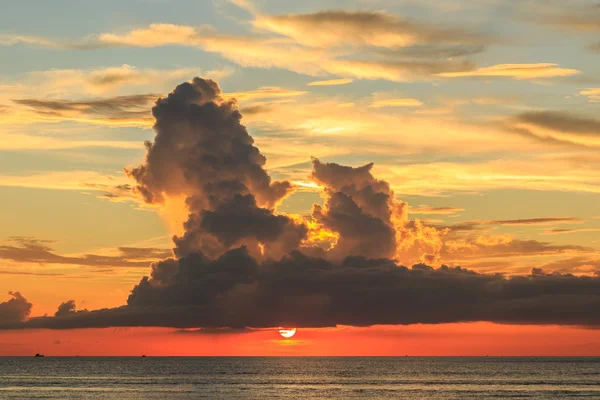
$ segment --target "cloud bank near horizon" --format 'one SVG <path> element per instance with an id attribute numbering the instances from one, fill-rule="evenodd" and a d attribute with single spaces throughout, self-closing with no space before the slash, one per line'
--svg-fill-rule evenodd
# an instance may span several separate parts
<path id="1" fill-rule="evenodd" d="M 74 301 L 63 302 L 54 317 L 27 318 L 32 306 L 17 292 L 10 301 L 0 304 L 0 326 L 7 328 L 48 328 L 55 329 L 123 326 L 208 327 L 253 328 L 291 325 L 301 327 L 490 321 L 500 323 L 600 326 L 600 276 L 553 275 L 535 268 L 529 276 L 505 277 L 443 266 L 437 269 L 424 264 L 440 264 L 442 251 L 477 253 L 519 244 L 502 237 L 468 242 L 450 241 L 450 229 L 438 229 L 407 218 L 408 204 L 397 200 L 388 183 L 372 176 L 372 164 L 350 167 L 313 159 L 312 180 L 323 188 L 324 205 L 314 205 L 310 216 L 278 214 L 276 206 L 295 189 L 289 181 L 273 181 L 265 167 L 266 160 L 241 122 L 242 117 L 235 99 L 226 99 L 215 81 L 197 78 L 176 87 L 167 97 L 158 99 L 152 110 L 156 135 L 154 142 L 146 142 L 147 155 L 143 164 L 125 171 L 137 183 L 134 190 L 146 203 L 166 206 L 170 199 L 184 199 L 188 215 L 183 234 L 173 237 L 175 257 L 151 264 L 151 274 L 134 287 L 125 306 L 112 309 L 77 311 Z M 416 261 L 411 269 L 399 265 L 398 259 Z"/>

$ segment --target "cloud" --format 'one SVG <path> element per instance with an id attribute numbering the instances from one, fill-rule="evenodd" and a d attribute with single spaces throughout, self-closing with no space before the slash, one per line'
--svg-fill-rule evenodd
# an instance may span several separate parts
<path id="1" fill-rule="evenodd" d="M 152 47 L 174 45 L 197 47 L 209 52 L 216 53 L 243 67 L 280 68 L 311 76 L 334 75 L 347 79 L 384 79 L 394 81 L 405 81 L 417 79 L 429 79 L 432 74 L 464 72 L 476 69 L 473 64 L 463 59 L 454 60 L 439 56 L 442 49 L 432 58 L 424 58 L 424 48 L 401 55 L 370 52 L 377 57 L 365 57 L 355 45 L 352 49 L 330 49 L 319 46 L 313 47 L 296 35 L 289 37 L 257 35 L 237 35 L 220 33 L 210 26 L 197 27 L 167 24 L 151 24 L 127 32 L 107 33 L 93 35 L 78 43 L 63 43 L 49 40 L 53 47 L 68 49 L 90 49 L 112 47 Z M 403 37 L 412 37 L 420 43 L 433 46 L 438 42 L 462 45 L 456 41 L 476 42 L 487 41 L 484 35 L 468 33 L 459 29 L 441 29 L 404 21 L 385 13 L 348 13 L 344 11 L 333 11 L 324 13 L 267 17 L 258 17 L 255 23 L 272 32 L 283 18 L 292 21 L 319 21 L 331 19 L 334 29 L 310 29 L 340 40 L 340 43 L 365 43 L 375 46 L 401 42 Z M 115 71 L 105 79 L 98 79 L 95 83 L 115 83 L 129 76 L 132 71 Z M 384 20 L 393 25 L 395 30 L 385 33 L 381 27 L 375 28 L 370 25 Z M 344 28 L 353 32 L 352 37 L 343 33 Z M 470 53 L 455 49 L 455 53 Z M 313 32 L 307 37 L 318 37 Z"/>
<path id="2" fill-rule="evenodd" d="M 174 84 L 194 75 L 205 73 L 222 79 L 233 73 L 233 68 L 225 67 L 219 70 L 202 71 L 194 67 L 166 69 L 141 68 L 126 64 L 102 68 L 78 69 L 56 69 L 27 72 L 13 79 L 14 83 L 5 92 L 9 93 L 11 98 L 30 97 L 48 98 L 67 95 L 71 97 L 77 97 L 93 95 L 122 94 L 125 90 L 133 88 L 143 92 L 159 92 L 168 91 Z"/>
<path id="3" fill-rule="evenodd" d="M 76 312 L 76 305 L 74 300 L 69 300 L 69 301 L 62 303 L 61 304 L 58 308 L 55 314 L 56 317 L 58 317 L 70 314 Z"/>
<path id="4" fill-rule="evenodd" d="M 449 44 L 430 43 L 432 44 L 417 45 L 391 49 L 377 49 L 374 53 L 390 57 L 394 57 L 398 58 L 403 57 L 409 57 L 418 59 L 422 58 L 429 59 L 445 59 L 463 57 L 483 53 L 486 49 L 486 45 L 476 44 Z"/>
<path id="5" fill-rule="evenodd" d="M 200 250 L 210 257 L 216 257 L 231 248 L 243 244 L 250 247 L 254 256 L 259 257 L 263 251 L 284 254 L 297 247 L 306 234 L 305 227 L 284 216 L 274 214 L 274 207 L 294 189 L 288 181 L 272 181 L 264 168 L 266 159 L 253 144 L 253 140 L 241 123 L 241 116 L 234 99 L 225 100 L 217 83 L 213 81 L 196 78 L 191 82 L 181 84 L 166 97 L 158 100 L 152 111 L 156 121 L 155 125 L 156 135 L 154 143 L 146 142 L 147 154 L 145 163 L 125 172 L 138 183 L 134 189 L 149 204 L 163 204 L 167 198 L 184 197 L 189 216 L 184 225 L 185 231 L 183 236 L 174 238 L 177 256 Z"/>
<path id="6" fill-rule="evenodd" d="M 453 215 L 464 210 L 463 208 L 447 207 L 432 207 L 423 205 L 418 207 L 410 207 L 408 211 L 412 214 L 418 214 L 439 215 Z"/>
<path id="7" fill-rule="evenodd" d="M 567 112 L 555 111 L 531 111 L 520 114 L 516 117 L 518 121 L 524 123 L 558 132 L 563 132 L 572 133 L 580 135 L 593 136 L 600 136 L 600 119 L 582 116 Z"/>
<path id="8" fill-rule="evenodd" d="M 67 100 L 29 99 L 14 99 L 14 103 L 24 107 L 40 119 L 49 120 L 72 120 L 114 125 L 150 126 L 152 122 L 151 115 L 148 111 L 149 106 L 159 96 L 154 94 L 142 94 L 140 95 L 120 96 L 116 97 L 92 100 L 71 101 Z"/>
<path id="9" fill-rule="evenodd" d="M 3 86 L 0 95 L 0 103 L 12 103 L 11 107 L 3 107 L 3 117 L 0 121 L 3 125 L 14 124 L 26 124 L 67 120 L 74 121 L 109 125 L 150 127 L 152 121 L 148 106 L 162 93 L 169 90 L 175 83 L 199 73 L 198 68 L 184 68 L 165 70 L 138 68 L 125 64 L 118 67 L 87 69 L 61 69 L 29 72 L 10 79 L 15 83 Z M 206 71 L 213 76 L 225 77 L 234 71 L 230 68 L 224 68 L 220 70 Z"/>
<path id="10" fill-rule="evenodd" d="M 272 111 L 273 111 L 273 106 L 269 104 L 256 104 L 249 106 L 245 106 L 241 108 L 240 107 L 240 112 L 244 115 L 248 116 L 252 116 L 260 114 L 268 113 Z"/>
<path id="11" fill-rule="evenodd" d="M 580 253 L 592 250 L 591 249 L 576 245 L 556 245 L 551 243 L 534 240 L 527 240 L 515 239 L 510 235 L 483 235 L 456 241 L 446 240 L 442 249 L 440 256 L 444 260 L 462 264 L 468 261 L 479 260 L 487 258 L 500 258 L 531 256 L 564 254 L 573 253 Z"/>
<path id="12" fill-rule="evenodd" d="M 550 274 L 535 268 L 530 275 L 507 278 L 500 275 L 481 274 L 460 268 L 441 267 L 437 270 L 422 264 L 406 268 L 384 259 L 370 260 L 359 257 L 351 257 L 339 262 L 310 258 L 296 251 L 280 261 L 259 264 L 243 249 L 234 249 L 215 260 L 209 260 L 199 254 L 191 254 L 178 261 L 179 272 L 162 277 L 145 278 L 134 288 L 126 306 L 55 318 L 34 318 L 15 326 L 21 328 L 51 328 L 56 329 L 116 326 L 165 326 L 182 328 L 203 327 L 255 328 L 279 326 L 320 327 L 339 325 L 367 326 L 377 324 L 403 324 L 487 321 L 516 324 L 553 324 L 598 326 L 600 322 L 597 310 L 600 305 L 600 277 L 578 277 L 566 274 Z"/>
<path id="13" fill-rule="evenodd" d="M 592 272 L 599 276 L 600 268 L 600 258 L 589 257 L 585 256 L 580 256 L 560 260 L 548 263 L 540 267 L 545 270 L 550 270 L 562 273 L 588 273 Z"/>
<path id="14" fill-rule="evenodd" d="M 58 316 L 5 321 L 4 328 L 48 328 L 55 329 L 121 326 L 165 326 L 181 328 L 258 328 L 280 326 L 319 327 L 339 325 L 368 325 L 489 321 L 499 323 L 551 324 L 599 326 L 600 276 L 593 277 L 551 273 L 536 268 L 528 275 L 507 277 L 496 274 L 484 274 L 457 267 L 433 268 L 422 263 L 406 269 L 399 260 L 419 260 L 439 265 L 442 260 L 476 260 L 546 254 L 571 254 L 590 250 L 583 247 L 515 239 L 509 235 L 470 235 L 464 238 L 451 231 L 408 220 L 408 205 L 398 200 L 389 183 L 374 176 L 372 163 L 354 168 L 313 158 L 310 181 L 322 190 L 323 204 L 314 204 L 310 216 L 287 215 L 277 211 L 278 204 L 295 189 L 289 181 L 273 181 L 265 168 L 266 160 L 243 125 L 236 100 L 224 98 L 216 81 L 197 78 L 176 87 L 169 95 L 158 100 L 152 110 L 156 135 L 153 142 L 146 142 L 147 156 L 142 164 L 125 172 L 137 182 L 134 190 L 146 203 L 166 207 L 178 200 L 188 214 L 183 234 L 174 236 L 174 257 L 151 263 L 151 272 L 134 287 L 126 305 L 117 308 L 74 313 L 75 303 L 65 302 Z M 26 248 L 30 259 L 70 259 L 52 254 L 47 242 L 21 239 L 20 246 L 5 246 L 0 249 L 14 259 Z M 548 217 L 487 222 L 494 225 L 513 224 L 522 225 L 577 222 L 574 218 Z M 123 249 L 121 257 L 144 255 L 143 249 Z M 76 259 L 96 261 L 99 257 L 83 256 Z"/>
<path id="15" fill-rule="evenodd" d="M 558 184 L 564 190 L 573 192 L 600 193 L 600 178 L 596 172 L 596 164 L 593 160 L 595 153 L 591 148 L 589 152 L 573 152 L 575 161 L 554 158 L 547 155 L 525 160 L 521 158 L 513 158 L 466 162 L 451 162 L 411 163 L 403 165 L 378 165 L 378 170 L 384 172 L 386 180 L 392 182 L 394 189 L 406 194 L 430 195 L 435 194 L 440 195 L 459 192 L 485 190 L 500 188 L 512 188 L 548 191 L 556 190 Z"/>
<path id="16" fill-rule="evenodd" d="M 372 176 L 371 171 L 373 164 L 369 164 L 356 168 L 343 166 L 333 163 L 322 163 L 317 159 L 313 159 L 313 165 L 312 180 L 323 187 L 326 198 L 324 206 L 314 204 L 312 214 L 314 218 L 326 228 L 338 234 L 337 242 L 331 252 L 338 257 L 349 255 L 362 256 L 374 258 L 384 257 L 393 258 L 396 252 L 397 242 L 395 223 L 402 218 L 404 203 L 397 203 L 388 183 L 377 179 Z"/>
<path id="17" fill-rule="evenodd" d="M 126 179 L 121 175 L 107 175 L 92 171 L 49 171 L 37 173 L 31 172 L 26 175 L 0 175 L 0 186 L 35 188 L 63 190 L 70 190 L 92 192 L 101 192 L 100 197 L 106 197 L 114 200 L 119 199 L 133 199 L 131 192 L 131 187 Z M 83 147 L 89 146 L 87 140 L 80 144 Z M 78 147 L 75 140 L 75 145 L 65 147 L 67 148 Z M 122 146 L 125 148 L 133 148 L 133 146 Z M 96 146 L 100 145 L 101 142 L 96 142 Z M 33 148 L 42 148 L 38 146 Z"/>
<path id="18" fill-rule="evenodd" d="M 42 150 L 46 151 L 64 149 L 89 148 L 107 148 L 130 149 L 140 148 L 136 142 L 130 141 L 98 140 L 75 140 L 53 137 L 35 135 L 4 133 L 4 140 L 0 142 L 0 150 Z M 32 185 L 29 187 L 43 187 L 44 183 L 37 180 L 44 175 L 51 177 L 49 182 L 55 181 L 60 187 L 60 182 L 56 182 L 58 177 L 46 172 L 33 175 L 32 176 L 14 175 L 4 175 L 0 176 L 0 184 L 4 186 L 21 186 Z M 93 175 L 95 172 L 85 171 L 76 171 L 75 174 L 81 173 L 82 174 Z M 60 171 L 56 171 L 60 175 L 72 175 L 70 172 Z M 32 122 L 35 118 L 32 118 L 28 121 Z M 97 119 L 94 123 L 98 123 Z"/>
<path id="19" fill-rule="evenodd" d="M 512 219 L 513 220 L 480 220 L 464 221 L 447 226 L 439 227 L 442 229 L 448 229 L 452 231 L 468 231 L 487 230 L 489 226 L 496 225 L 522 226 L 537 225 L 575 224 L 579 224 L 583 222 L 583 220 L 579 218 L 569 217 L 540 217 L 538 218 Z M 418 214 L 420 213 L 429 214 L 435 213 L 436 209 L 431 210 L 434 212 L 427 212 L 427 207 L 424 212 L 414 211 L 411 207 L 410 212 Z M 446 208 L 441 208 L 440 213 L 446 213 Z M 449 211 L 454 209 L 450 208 Z"/>
<path id="20" fill-rule="evenodd" d="M 239 92 L 225 93 L 221 95 L 225 98 L 234 98 L 239 101 L 242 100 L 246 101 L 250 100 L 265 99 L 269 99 L 276 98 L 274 99 L 302 96 L 309 92 L 295 90 L 285 89 L 278 87 L 262 87 L 258 89 L 243 92 Z"/>
<path id="21" fill-rule="evenodd" d="M 396 99 L 389 99 L 373 101 L 369 106 L 373 108 L 396 107 L 419 107 L 424 104 L 420 101 L 415 99 L 407 98 L 400 98 Z"/>
<path id="22" fill-rule="evenodd" d="M 560 223 L 580 223 L 584 222 L 579 218 L 567 217 L 542 217 L 538 218 L 528 218 L 524 219 L 504 220 L 499 220 L 485 221 L 486 224 L 497 225 L 544 225 Z"/>
<path id="23" fill-rule="evenodd" d="M 455 73 L 468 73 L 476 68 L 475 64 L 466 60 L 419 60 L 405 59 L 401 60 L 387 59 L 356 59 L 349 58 L 340 60 L 333 60 L 324 66 L 326 72 L 343 76 L 349 76 L 362 79 L 381 79 L 400 82 L 423 79 L 427 79 L 431 76 L 446 73 L 450 74 Z"/>
<path id="24" fill-rule="evenodd" d="M 9 260 L 21 263 L 52 264 L 80 265 L 85 266 L 108 266 L 131 267 L 147 267 L 149 261 L 163 258 L 172 255 L 171 251 L 166 249 L 146 248 L 134 248 L 128 247 L 118 248 L 119 255 L 113 256 L 90 254 L 86 254 L 79 256 L 64 256 L 55 254 L 53 248 L 49 246 L 54 242 L 47 240 L 43 240 L 27 237 L 12 237 L 0 244 L 0 259 Z"/>
<path id="25" fill-rule="evenodd" d="M 450 78 L 463 77 L 503 77 L 512 78 L 520 80 L 529 79 L 538 79 L 554 77 L 561 77 L 574 75 L 581 73 L 577 69 L 559 68 L 558 64 L 548 63 L 539 63 L 535 64 L 502 64 L 478 68 L 471 71 L 447 72 L 437 73 L 438 76 Z"/>
<path id="26" fill-rule="evenodd" d="M 171 44 L 178 44 L 195 43 L 199 41 L 202 33 L 212 34 L 213 30 L 207 27 L 202 28 L 198 31 L 192 27 L 167 24 L 152 24 L 146 29 L 135 29 L 123 35 L 106 33 L 99 35 L 98 42 L 105 45 L 128 46 L 153 47 Z"/>
<path id="27" fill-rule="evenodd" d="M 344 79 L 334 79 L 330 80 L 314 81 L 307 84 L 307 86 L 330 86 L 343 85 L 348 84 L 353 82 L 353 79 L 349 79 L 348 78 Z"/>
<path id="28" fill-rule="evenodd" d="M 568 8 L 565 3 L 557 3 L 558 6 L 552 6 L 552 4 L 542 6 L 534 9 L 535 15 L 531 15 L 531 20 L 537 23 L 578 33 L 587 32 L 593 33 L 600 30 L 600 7 L 596 4 L 568 4 Z"/>
<path id="29" fill-rule="evenodd" d="M 35 272 L 17 271 L 6 271 L 2 270 L 4 271 L 0 271 L 0 275 L 13 275 L 34 276 L 64 276 L 64 274 L 60 273 L 39 273 Z"/>
<path id="30" fill-rule="evenodd" d="M 25 320 L 30 315 L 32 307 L 32 304 L 27 301 L 19 292 L 9 292 L 9 294 L 12 298 L 7 301 L 0 303 L 0 326 L 17 324 Z"/>
<path id="31" fill-rule="evenodd" d="M 60 48 L 61 45 L 53 41 L 43 37 L 27 35 L 19 35 L 11 36 L 13 35 L 2 34 L 0 37 L 0 45 L 9 46 L 23 43 L 24 44 L 28 44 L 39 45 L 45 47 L 51 47 Z"/>
<path id="32" fill-rule="evenodd" d="M 565 234 L 576 233 L 597 232 L 600 231 L 600 228 L 556 228 L 552 229 L 544 230 L 544 234 L 551 235 Z"/>
<path id="33" fill-rule="evenodd" d="M 345 45 L 359 46 L 394 47 L 404 47 L 423 42 L 476 42 L 482 40 L 483 36 L 461 29 L 442 28 L 432 25 L 405 20 L 393 15 L 383 12 L 331 10 L 307 14 L 289 14 L 273 16 L 258 16 L 253 23 L 255 27 L 277 33 L 292 38 L 298 43 L 310 47 L 324 48 Z"/>
<path id="34" fill-rule="evenodd" d="M 600 88 L 592 88 L 580 91 L 580 94 L 588 97 L 588 100 L 593 103 L 600 102 Z"/>

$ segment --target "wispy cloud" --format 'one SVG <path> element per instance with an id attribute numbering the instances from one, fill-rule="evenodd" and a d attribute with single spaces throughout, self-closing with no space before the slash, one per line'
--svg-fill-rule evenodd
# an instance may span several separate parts
<path id="1" fill-rule="evenodd" d="M 586 89 L 579 92 L 579 94 L 584 95 L 582 96 L 587 96 L 590 102 L 595 103 L 599 103 L 600 101 L 600 88 L 589 88 L 591 89 Z"/>
<path id="2" fill-rule="evenodd" d="M 65 256 L 56 254 L 50 245 L 55 242 L 47 240 L 41 240 L 29 237 L 12 237 L 0 243 L 0 259 L 9 260 L 19 263 L 52 264 L 89 266 L 97 267 L 99 266 L 122 267 L 147 267 L 150 261 L 161 259 L 172 255 L 171 250 L 167 249 L 122 247 L 118 249 L 118 255 L 105 255 L 87 254 L 76 256 Z"/>
<path id="3" fill-rule="evenodd" d="M 262 99 L 266 99 L 291 98 L 304 95 L 308 93 L 307 91 L 303 91 L 288 89 L 277 87 L 262 87 L 255 90 L 251 90 L 243 92 L 238 92 L 224 93 L 223 96 L 228 97 L 236 98 L 238 100 L 244 101 Z"/>
<path id="4" fill-rule="evenodd" d="M 13 102 L 31 112 L 39 119 L 46 120 L 67 120 L 114 125 L 151 126 L 153 121 L 150 112 L 151 105 L 159 96 L 155 94 L 147 94 L 143 95 L 121 96 L 116 97 L 92 100 L 71 101 L 67 100 L 23 99 L 15 99 Z"/>
<path id="5" fill-rule="evenodd" d="M 412 214 L 438 215 L 454 215 L 464 210 L 463 208 L 451 207 L 433 207 L 422 205 L 418 207 L 409 207 L 409 213 Z"/>
<path id="6" fill-rule="evenodd" d="M 471 71 L 443 72 L 436 75 L 449 78 L 464 77 L 501 77 L 512 78 L 520 80 L 529 79 L 537 79 L 555 77 L 561 77 L 575 75 L 581 73 L 577 69 L 563 68 L 557 64 L 551 63 L 537 63 L 535 64 L 502 64 L 478 68 Z"/>
<path id="7" fill-rule="evenodd" d="M 592 117 L 588 117 L 568 112 L 556 111 L 530 111 L 518 115 L 517 120 L 521 122 L 530 124 L 558 132 L 571 133 L 589 136 L 600 136 L 600 119 Z"/>
<path id="8" fill-rule="evenodd" d="M 348 84 L 353 82 L 353 79 L 345 78 L 347 79 L 336 79 L 328 80 L 316 81 L 308 83 L 307 86 L 330 86 L 343 85 Z"/>
<path id="9" fill-rule="evenodd" d="M 415 99 L 409 98 L 399 98 L 395 99 L 391 99 L 377 100 L 373 102 L 368 106 L 374 108 L 395 107 L 419 107 L 424 104 L 420 101 Z"/>
<path id="10" fill-rule="evenodd" d="M 307 46 L 320 48 L 347 45 L 362 46 L 367 45 L 379 47 L 406 47 L 417 43 L 440 42 L 478 42 L 484 40 L 484 35 L 471 32 L 461 28 L 445 28 L 405 19 L 383 12 L 331 10 L 307 14 L 288 14 L 272 16 L 259 15 L 253 23 L 255 27 L 277 33 L 292 38 L 297 42 Z"/>

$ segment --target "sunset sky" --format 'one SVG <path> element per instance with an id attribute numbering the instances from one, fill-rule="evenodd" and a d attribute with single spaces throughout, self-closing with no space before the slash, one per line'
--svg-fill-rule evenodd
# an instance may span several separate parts
<path id="1" fill-rule="evenodd" d="M 600 27 L 600 6 L 596 0 L 350 0 L 346 1 L 210 0 L 34 0 L 10 2 L 0 16 L 0 355 L 59 354 L 254 355 L 493 355 L 600 355 Z M 298 325 L 298 335 L 284 341 L 273 327 Z"/>

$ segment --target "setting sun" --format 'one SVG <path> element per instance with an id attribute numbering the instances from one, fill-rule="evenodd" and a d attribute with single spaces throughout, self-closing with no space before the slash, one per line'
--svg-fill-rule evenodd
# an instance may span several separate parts
<path id="1" fill-rule="evenodd" d="M 282 337 L 286 338 L 290 338 L 294 336 L 296 332 L 296 328 L 290 329 L 282 329 L 284 328 L 280 329 L 279 328 L 279 332 Z"/>

